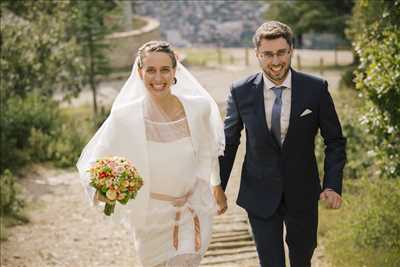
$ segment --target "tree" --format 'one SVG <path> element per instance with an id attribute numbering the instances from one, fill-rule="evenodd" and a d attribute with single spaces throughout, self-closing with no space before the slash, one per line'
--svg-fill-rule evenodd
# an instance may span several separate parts
<path id="1" fill-rule="evenodd" d="M 396 178 L 400 177 L 400 65 L 400 0 L 389 1 L 381 0 L 359 0 L 354 8 L 353 15 L 348 33 L 352 39 L 354 47 L 360 59 L 360 64 L 355 73 L 356 77 L 356 87 L 360 92 L 365 103 L 365 114 L 362 119 L 363 124 L 367 126 L 368 133 L 373 136 L 375 145 L 372 149 L 376 155 L 376 164 L 385 175 Z"/>
<path id="2" fill-rule="evenodd" d="M 97 0 L 95 1 L 77 1 L 71 2 L 74 11 L 73 20 L 74 25 L 73 25 L 71 33 L 77 36 L 78 42 L 81 48 L 81 56 L 84 62 L 84 84 L 89 84 L 91 90 L 92 92 L 94 113 L 96 116 L 98 112 L 97 97 L 97 88 L 99 81 L 99 77 L 108 75 L 111 71 L 109 61 L 105 54 L 108 50 L 109 46 L 105 40 L 107 35 L 111 33 L 113 29 L 113 26 L 105 22 L 106 17 L 110 15 L 116 5 L 113 1 L 101 0 Z"/>
<path id="3" fill-rule="evenodd" d="M 40 91 L 41 95 L 52 96 L 58 89 L 62 89 L 69 95 L 74 95 L 78 93 L 82 85 L 81 74 L 83 70 L 79 47 L 74 36 L 69 36 L 64 33 L 68 30 L 69 12 L 69 1 L 11 1 L 1 1 L 2 16 L 1 21 L 1 54 L 0 65 L 2 74 L 1 89 L 1 94 L 4 100 L 13 95 L 18 95 L 22 97 L 33 91 Z"/>
<path id="4" fill-rule="evenodd" d="M 8 23 L 4 30 L 5 47 L 2 44 L 2 60 L 2 70 L 12 74 L 6 78 L 5 83 L 9 83 L 8 79 L 12 79 L 10 86 L 5 86 L 20 94 L 29 91 L 33 88 L 40 88 L 41 92 L 50 95 L 60 86 L 68 89 L 73 95 L 77 95 L 85 85 L 89 85 L 93 95 L 94 114 L 97 114 L 97 86 L 99 82 L 99 76 L 106 76 L 111 71 L 106 54 L 109 47 L 105 40 L 107 35 L 112 32 L 114 26 L 110 23 L 104 23 L 106 19 L 118 5 L 112 0 L 76 1 L 48 1 L 44 0 L 34 1 L 30 0 L 20 1 L 4 0 L 2 4 L 4 12 L 11 11 L 12 23 Z M 21 41 L 28 36 L 30 41 Z"/>
<path id="5" fill-rule="evenodd" d="M 307 32 L 332 33 L 336 34 L 341 37 L 345 37 L 345 29 L 347 20 L 350 18 L 354 0 L 322 0 L 318 1 L 312 0 L 271 1 L 267 0 L 269 7 L 266 13 L 266 18 L 270 20 L 278 20 L 291 26 L 300 45 L 302 44 L 302 35 Z"/>
<path id="6" fill-rule="evenodd" d="M 0 158 L 0 174 L 6 169 L 17 170 L 33 158 L 44 157 L 37 151 L 30 151 L 31 147 L 32 137 L 39 134 L 47 139 L 56 137 L 57 131 L 62 123 L 59 114 L 58 103 L 51 97 L 58 91 L 62 89 L 67 96 L 72 96 L 78 93 L 83 84 L 81 79 L 83 70 L 79 47 L 74 36 L 66 34 L 70 26 L 69 1 L 40 1 L 1 1 L 1 30 L 0 35 L 1 55 L 0 60 L 1 74 L 0 97 L 1 95 L 0 140 L 2 154 Z"/>

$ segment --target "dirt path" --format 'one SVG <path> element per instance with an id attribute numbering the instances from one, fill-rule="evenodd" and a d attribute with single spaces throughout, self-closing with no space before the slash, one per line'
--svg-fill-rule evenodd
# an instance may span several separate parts
<path id="1" fill-rule="evenodd" d="M 122 228 L 117 228 L 111 223 L 103 218 L 98 211 L 88 205 L 81 185 L 76 172 L 72 170 L 51 170 L 38 167 L 31 175 L 23 179 L 22 183 L 29 208 L 30 223 L 9 229 L 10 236 L 8 241 L 1 243 L 1 252 L 0 265 L 6 267 L 23 267 L 66 266 L 70 267 L 91 266 L 137 266 L 132 239 L 127 231 Z M 240 168 L 243 157 L 244 146 L 241 146 L 228 188 L 229 210 L 225 215 L 218 218 L 214 228 L 214 242 L 202 264 L 206 266 L 236 266 L 251 267 L 258 265 L 253 243 L 243 229 L 248 228 L 244 211 L 234 204 L 238 192 Z M 194 74 L 222 107 L 230 85 L 232 81 L 257 71 L 256 67 L 244 68 L 231 66 L 224 69 L 192 69 Z M 124 81 L 112 81 L 101 85 L 100 95 L 112 100 Z M 231 228 L 243 232 L 242 239 L 233 245 L 226 233 Z M 313 267 L 324 267 L 323 248 L 319 247 L 314 255 Z M 339 81 L 339 73 L 335 72 L 330 73 L 325 72 L 333 90 Z M 82 104 L 88 101 L 88 97 L 84 95 L 73 104 Z"/>

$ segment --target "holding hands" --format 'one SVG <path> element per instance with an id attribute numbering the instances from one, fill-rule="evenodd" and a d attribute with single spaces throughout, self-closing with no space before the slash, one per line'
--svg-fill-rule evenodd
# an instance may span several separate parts
<path id="1" fill-rule="evenodd" d="M 227 208 L 227 199 L 224 191 L 221 186 L 222 185 L 216 185 L 218 186 L 213 186 L 213 194 L 215 199 L 218 206 L 218 215 L 220 215 L 226 212 Z"/>

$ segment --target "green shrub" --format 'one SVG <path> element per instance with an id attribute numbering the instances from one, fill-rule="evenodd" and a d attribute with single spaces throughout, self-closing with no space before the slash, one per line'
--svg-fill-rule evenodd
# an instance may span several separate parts
<path id="1" fill-rule="evenodd" d="M 333 266 L 348 267 L 396 267 L 400 266 L 400 150 L 400 85 L 400 0 L 387 1 L 383 0 L 360 0 L 356 2 L 348 33 L 352 38 L 355 50 L 360 60 L 358 68 L 355 72 L 356 77 L 355 81 L 361 103 L 354 98 L 347 102 L 350 107 L 349 111 L 339 110 L 344 116 L 343 127 L 348 139 L 348 145 L 347 149 L 348 159 L 347 170 L 352 170 L 352 175 L 362 178 L 357 180 L 345 179 L 344 190 L 344 204 L 342 209 L 338 211 L 328 211 L 321 209 L 320 217 L 324 224 L 324 253 Z"/>
<path id="2" fill-rule="evenodd" d="M 59 130 L 57 138 L 53 139 L 49 145 L 47 151 L 51 159 L 57 167 L 69 167 L 75 165 L 78 159 L 83 148 L 87 141 L 87 135 L 83 129 L 82 124 L 78 121 L 66 121 Z"/>
<path id="3" fill-rule="evenodd" d="M 16 178 L 9 170 L 5 170 L 0 176 L 0 240 L 6 240 L 7 238 L 6 227 L 18 224 L 25 223 L 29 221 L 28 217 L 22 213 L 22 209 L 25 203 L 21 197 L 20 192 L 20 188 L 16 182 Z"/>
<path id="4" fill-rule="evenodd" d="M 372 174 L 375 170 L 374 161 L 374 152 L 371 146 L 372 143 L 371 138 L 364 128 L 362 127 L 356 119 L 344 119 L 342 124 L 343 132 L 347 139 L 346 147 L 347 159 L 343 175 L 346 179 L 351 178 L 355 179 L 363 177 L 367 177 Z"/>
<path id="5" fill-rule="evenodd" d="M 400 0 L 387 1 L 383 0 L 361 0 L 356 2 L 350 26 L 349 33 L 353 40 L 354 48 L 360 59 L 360 63 L 356 72 L 356 87 L 364 99 L 364 109 L 363 122 L 367 127 L 370 135 L 374 137 L 374 152 L 377 158 L 377 164 L 384 175 L 395 178 L 400 177 L 400 86 Z"/>
<path id="6" fill-rule="evenodd" d="M 354 83 L 355 76 L 354 72 L 358 65 L 352 64 L 345 69 L 341 77 L 339 87 L 342 88 L 355 88 L 355 81 Z"/>
<path id="7" fill-rule="evenodd" d="M 23 205 L 22 200 L 18 196 L 18 190 L 17 186 L 15 182 L 15 178 L 9 170 L 5 170 L 0 177 L 0 213 L 5 215 L 14 213 L 18 212 Z"/>
<path id="8" fill-rule="evenodd" d="M 339 90 L 338 95 L 337 109 L 341 120 L 343 132 L 344 135 L 347 139 L 346 147 L 347 159 L 346 165 L 344 171 L 344 178 L 351 178 L 370 177 L 375 171 L 375 155 L 373 147 L 374 143 L 373 138 L 368 132 L 367 127 L 361 122 L 363 104 L 358 94 L 358 92 L 346 87 Z"/>
<path id="9" fill-rule="evenodd" d="M 101 107 L 99 112 L 94 119 L 92 115 L 92 111 L 90 107 L 80 107 L 78 108 L 68 108 L 61 111 L 62 115 L 61 117 L 62 125 L 56 132 L 56 136 L 52 139 L 47 148 L 46 152 L 52 162 L 58 167 L 70 167 L 75 165 L 84 147 L 94 133 L 101 125 L 107 117 L 110 111 L 109 107 Z"/>
<path id="10" fill-rule="evenodd" d="M 2 129 L 1 134 L 2 151 L 4 152 L 1 158 L 1 171 L 7 168 L 13 171 L 18 171 L 22 167 L 31 162 L 40 162 L 51 161 L 58 167 L 66 167 L 73 166 L 77 160 L 83 147 L 94 130 L 94 125 L 102 122 L 108 113 L 104 111 L 100 113 L 98 118 L 93 123 L 89 115 L 91 111 L 86 114 L 76 114 L 72 115 L 64 114 L 55 101 L 37 94 L 29 94 L 24 98 L 17 96 L 9 98 L 6 103 L 4 115 L 0 117 Z"/>
<path id="11" fill-rule="evenodd" d="M 335 106 L 339 116 L 343 132 L 343 134 L 347 140 L 346 147 L 347 160 L 343 174 L 344 179 L 353 178 L 367 177 L 376 172 L 376 161 L 373 146 L 373 137 L 368 132 L 366 126 L 361 123 L 361 116 L 362 102 L 356 91 L 346 87 L 344 87 L 331 93 L 334 100 Z M 322 139 L 318 134 L 316 141 L 316 156 L 320 173 L 323 174 L 324 151 L 325 147 Z"/>
<path id="12" fill-rule="evenodd" d="M 41 153 L 43 149 L 48 143 L 50 138 L 60 126 L 61 123 L 58 105 L 55 101 L 35 93 L 31 93 L 24 97 L 17 96 L 9 97 L 6 101 L 2 111 L 3 113 L 0 119 L 1 125 L 1 134 L 2 156 L 0 160 L 1 167 L 0 172 L 7 168 L 13 170 L 17 170 L 30 161 L 39 161 L 45 159 L 47 156 Z M 37 152 L 35 148 L 40 148 Z M 33 149 L 29 146 L 34 145 Z"/>
<path id="13" fill-rule="evenodd" d="M 32 160 L 33 161 L 38 162 L 42 162 L 47 160 L 51 158 L 51 154 L 49 154 L 48 148 L 52 141 L 52 137 L 50 134 L 46 133 L 39 129 L 33 128 L 31 128 L 31 132 L 29 138 L 29 146 L 27 150 L 29 151 L 29 155 L 31 156 Z"/>

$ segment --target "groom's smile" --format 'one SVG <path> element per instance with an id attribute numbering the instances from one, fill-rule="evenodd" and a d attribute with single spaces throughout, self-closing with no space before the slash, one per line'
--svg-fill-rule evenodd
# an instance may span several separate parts
<path id="1" fill-rule="evenodd" d="M 256 54 L 259 61 L 260 65 L 264 72 L 267 77 L 273 82 L 278 85 L 282 83 L 285 79 L 289 70 L 291 63 L 292 49 L 284 38 L 279 38 L 270 40 L 266 39 L 261 40 L 259 47 L 256 50 Z"/>

